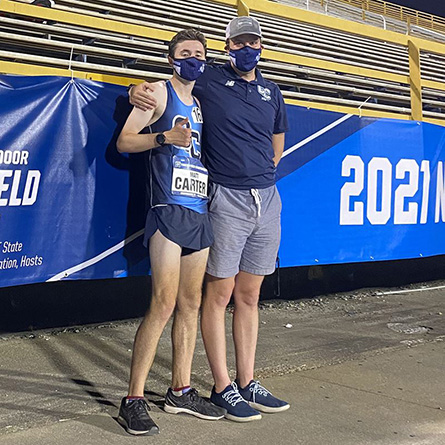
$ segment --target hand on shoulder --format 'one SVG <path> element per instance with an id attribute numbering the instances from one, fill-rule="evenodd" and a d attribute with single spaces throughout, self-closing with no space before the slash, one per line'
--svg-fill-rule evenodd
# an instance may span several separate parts
<path id="1" fill-rule="evenodd" d="M 165 92 L 165 81 L 159 81 L 151 83 L 145 81 L 138 85 L 132 87 L 129 92 L 129 99 L 131 104 L 143 111 L 152 110 L 156 108 L 159 100 Z"/>

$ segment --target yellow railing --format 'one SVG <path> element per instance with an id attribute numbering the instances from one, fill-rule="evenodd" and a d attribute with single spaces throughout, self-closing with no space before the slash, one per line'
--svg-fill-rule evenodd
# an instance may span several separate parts
<path id="1" fill-rule="evenodd" d="M 423 79 L 421 75 L 420 62 L 420 51 L 425 50 L 445 56 L 445 45 L 435 42 L 377 28 L 371 26 L 311 12 L 267 0 L 213 0 L 237 8 L 239 15 L 247 15 L 250 11 L 254 11 L 316 25 L 323 27 L 400 45 L 406 47 L 409 57 L 410 75 L 403 75 L 377 69 L 370 69 L 343 62 L 334 62 L 308 56 L 302 56 L 281 51 L 277 48 L 264 50 L 263 55 L 268 60 L 289 63 L 295 65 L 316 68 L 329 71 L 405 84 L 411 87 L 411 116 L 393 113 L 393 117 L 422 120 L 422 88 L 430 88 L 445 91 L 445 83 Z M 37 7 L 9 0 L 1 0 L 0 5 L 0 12 L 33 17 L 95 29 L 165 41 L 170 40 L 174 33 L 163 29 L 133 24 L 121 21 L 95 17 L 72 12 Z M 62 75 L 72 76 L 72 72 L 68 70 L 13 62 L 0 61 L 0 72 L 8 72 L 12 74 L 26 74 L 26 70 L 33 74 L 48 74 L 52 72 Z M 129 85 L 131 79 L 92 73 L 77 72 L 73 75 L 87 78 L 125 84 Z M 208 39 L 209 49 L 224 51 L 224 41 Z M 334 111 L 345 111 L 347 107 L 328 105 Z M 425 120 L 445 125 L 445 119 L 430 119 Z M 368 115 L 377 111 L 363 110 L 359 114 Z M 346 111 L 358 115 L 358 109 L 351 108 Z M 305 106 L 318 107 L 315 103 L 305 102 Z M 389 116 L 389 112 L 379 112 L 380 114 Z M 294 103 L 303 104 L 304 101 L 291 101 Z M 318 104 L 323 108 L 327 104 Z"/>
<path id="2" fill-rule="evenodd" d="M 247 14 L 251 11 L 255 11 L 317 25 L 327 28 L 359 35 L 384 42 L 389 42 L 404 46 L 408 52 L 410 73 L 408 77 L 369 69 L 366 75 L 362 70 L 362 76 L 394 81 L 397 76 L 399 82 L 409 84 L 411 92 L 411 120 L 423 120 L 422 101 L 422 87 L 427 87 L 445 91 L 445 83 L 424 80 L 421 75 L 420 52 L 424 50 L 445 55 L 445 44 L 395 32 L 381 29 L 375 27 L 324 15 L 265 0 L 238 0 L 238 3 L 242 3 L 242 8 L 243 14 Z M 344 71 L 345 64 L 332 64 L 342 68 L 337 70 L 349 74 L 357 74 L 357 67 L 350 67 Z M 314 66 L 313 58 L 309 60 L 306 66 Z M 234 0 L 215 0 L 224 3 L 230 3 Z M 286 62 L 286 55 L 282 55 L 282 60 Z M 326 65 L 324 69 L 332 69 Z M 402 80 L 403 76 L 407 80 Z"/>
<path id="3" fill-rule="evenodd" d="M 408 27 L 408 31 L 411 25 L 415 25 L 432 30 L 445 33 L 445 19 L 438 16 L 402 6 L 381 0 L 337 0 L 342 2 L 361 9 L 363 12 L 363 18 L 366 19 L 365 11 L 378 14 L 407 23 Z M 325 0 L 319 0 L 322 5 L 327 2 Z"/>

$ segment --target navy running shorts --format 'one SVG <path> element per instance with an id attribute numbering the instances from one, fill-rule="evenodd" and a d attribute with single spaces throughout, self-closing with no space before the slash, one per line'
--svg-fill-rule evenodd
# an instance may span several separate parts
<path id="1" fill-rule="evenodd" d="M 150 238 L 158 230 L 169 240 L 182 247 L 182 254 L 185 255 L 207 248 L 213 243 L 213 233 L 208 213 L 202 214 L 182 206 L 169 204 L 151 208 L 147 213 L 144 238 L 144 246 L 147 247 Z"/>

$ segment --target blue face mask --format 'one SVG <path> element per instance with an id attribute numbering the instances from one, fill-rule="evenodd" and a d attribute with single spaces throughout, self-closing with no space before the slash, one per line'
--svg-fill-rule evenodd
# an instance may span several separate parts
<path id="1" fill-rule="evenodd" d="M 257 49 L 252 48 L 248 46 L 242 48 L 237 50 L 230 50 L 229 55 L 234 65 L 242 72 L 248 72 L 255 68 L 258 63 L 260 59 L 261 53 L 261 48 Z"/>
<path id="2" fill-rule="evenodd" d="M 185 80 L 194 81 L 205 71 L 206 61 L 198 59 L 194 57 L 179 59 L 173 59 L 173 67 L 179 76 Z"/>

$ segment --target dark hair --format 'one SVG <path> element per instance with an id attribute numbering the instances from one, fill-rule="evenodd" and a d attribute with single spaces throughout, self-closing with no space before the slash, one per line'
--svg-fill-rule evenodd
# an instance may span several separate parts
<path id="1" fill-rule="evenodd" d="M 35 1 L 31 2 L 31 5 L 39 6 L 52 8 L 54 6 L 54 2 L 50 0 L 33 0 Z"/>
<path id="2" fill-rule="evenodd" d="M 168 45 L 168 55 L 173 58 L 174 58 L 175 49 L 178 44 L 184 41 L 191 40 L 196 40 L 202 43 L 206 54 L 207 48 L 207 44 L 206 40 L 204 36 L 201 32 L 191 28 L 180 31 L 176 34 L 171 40 Z"/>

